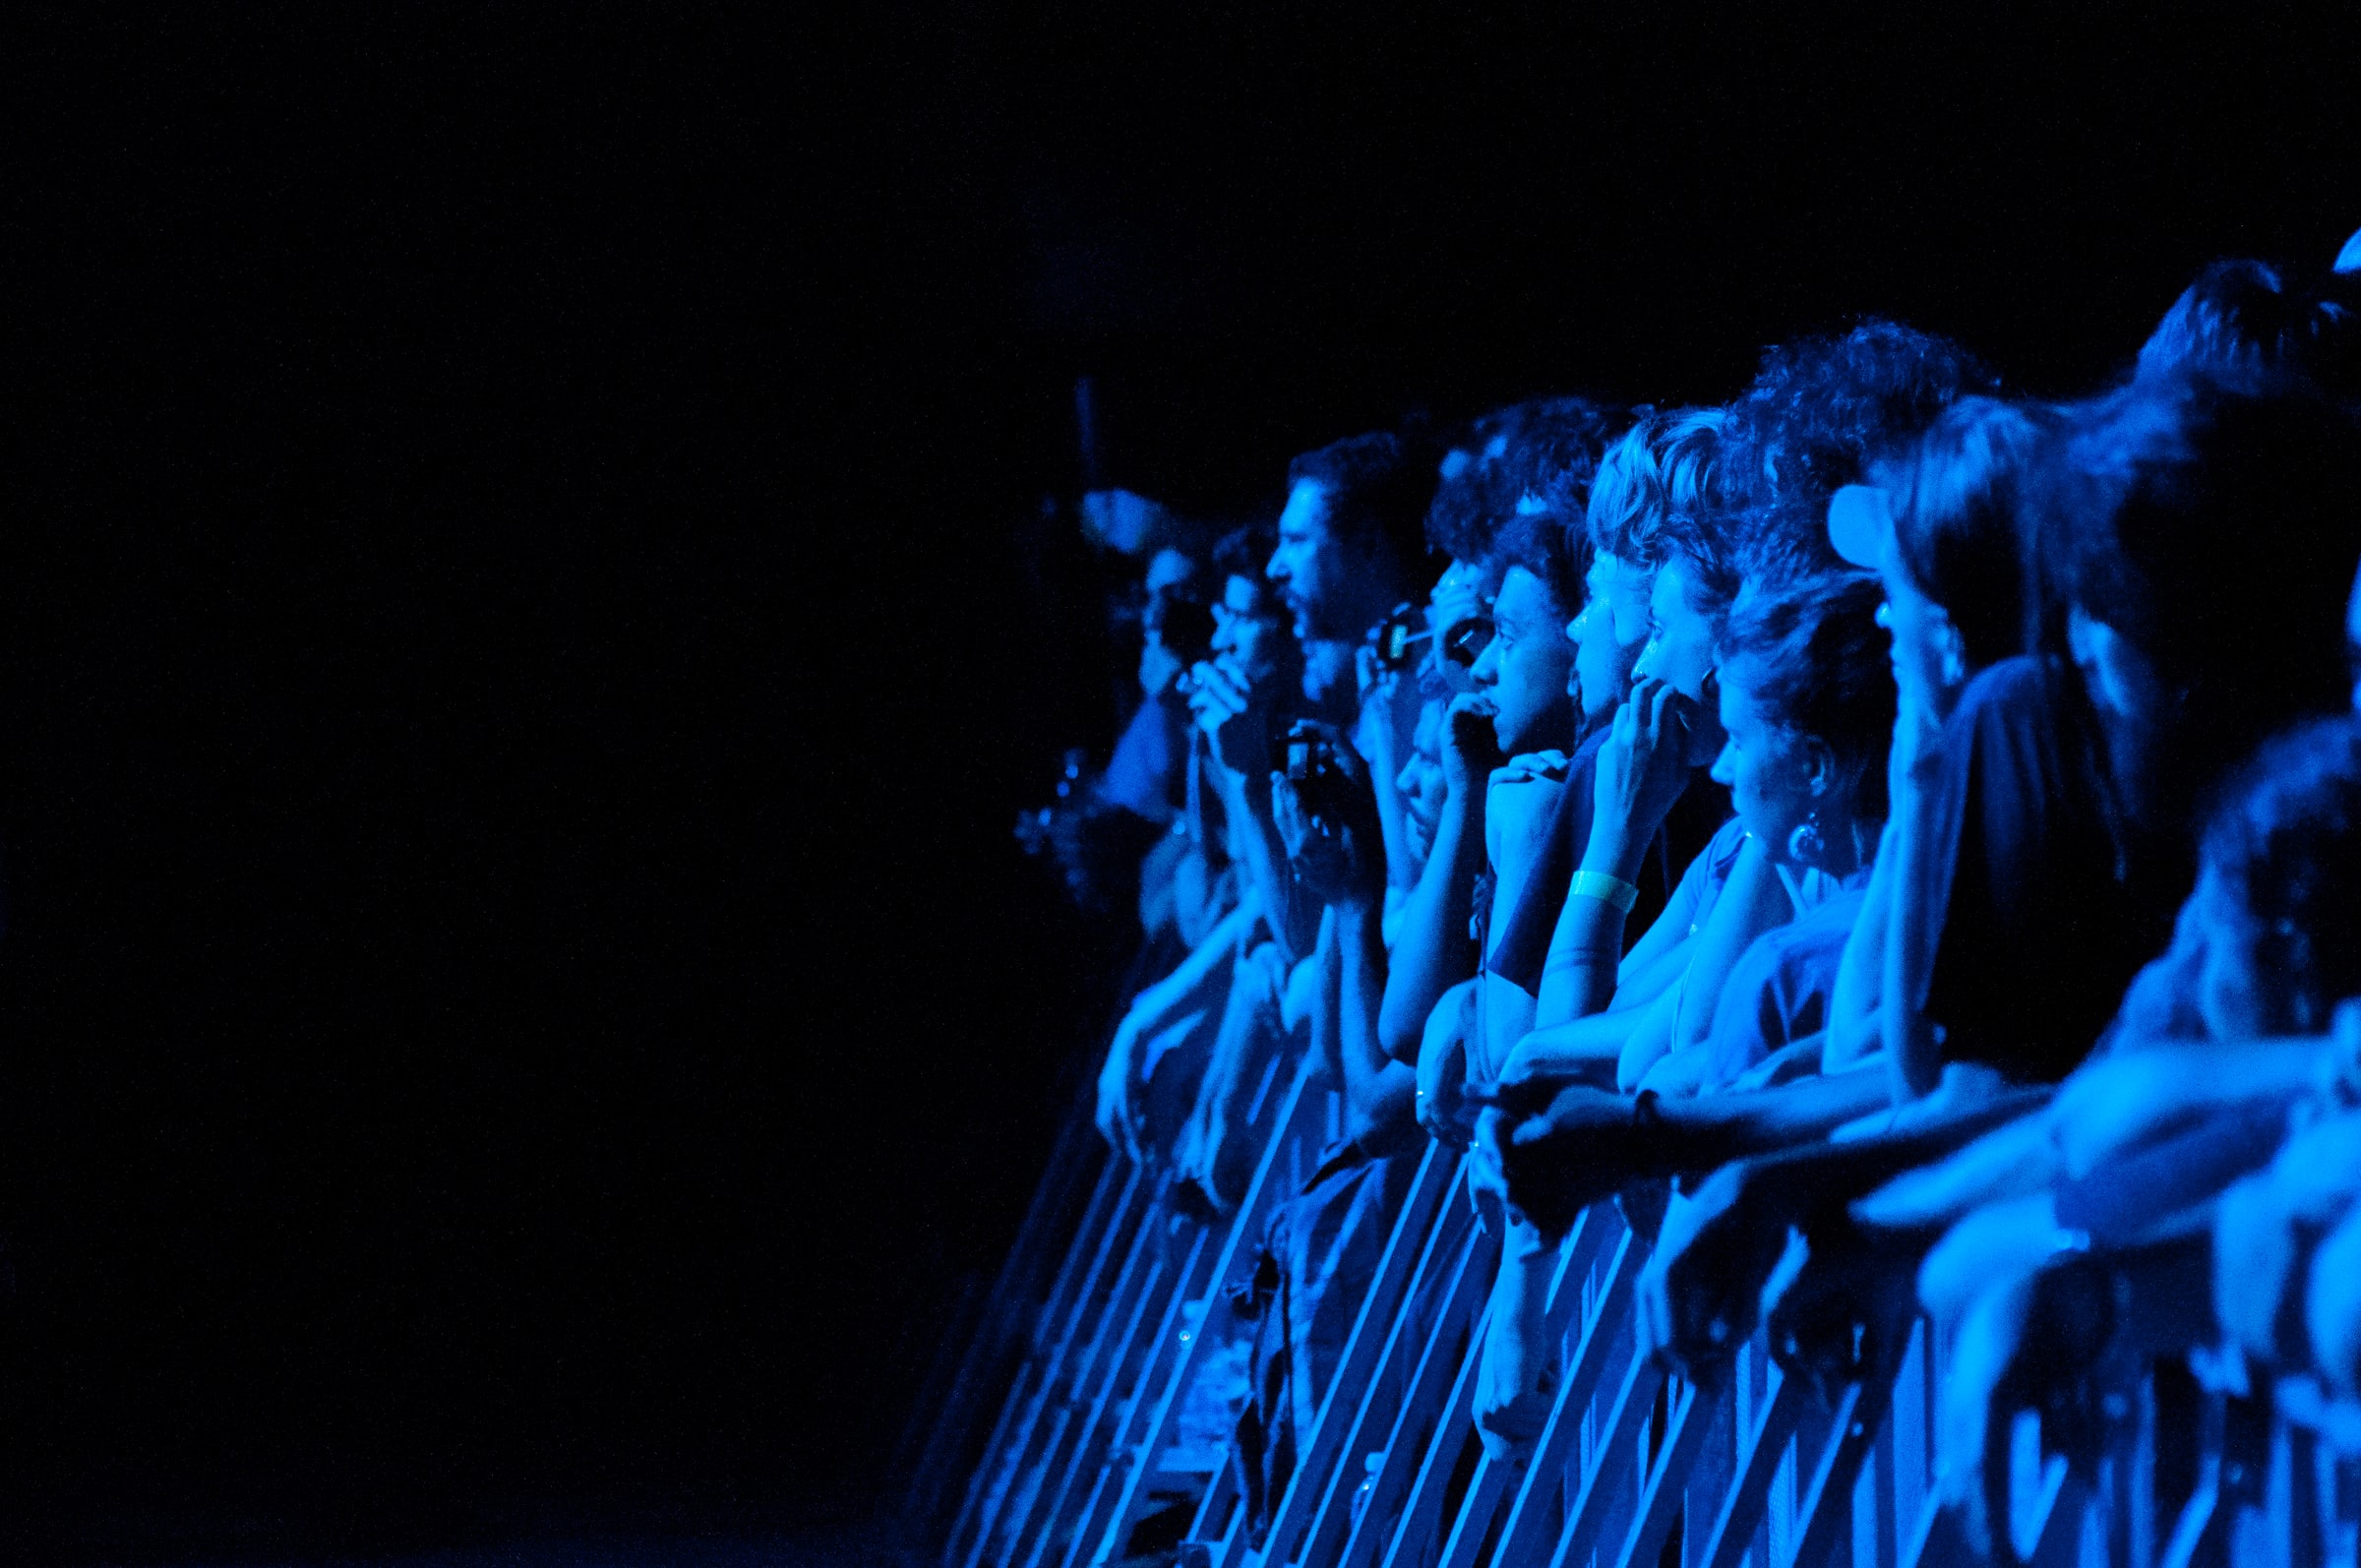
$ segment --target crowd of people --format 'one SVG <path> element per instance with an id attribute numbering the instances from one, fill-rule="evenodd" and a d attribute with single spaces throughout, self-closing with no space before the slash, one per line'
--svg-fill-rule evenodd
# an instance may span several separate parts
<path id="1" fill-rule="evenodd" d="M 2069 1443 L 2095 1387 L 2125 1366 L 2178 1358 L 2207 1378 L 2306 1377 L 2330 1399 L 2361 1396 L 2361 235 L 2331 271 L 2234 260 L 2210 266 L 2172 306 L 2119 383 L 2064 404 L 2024 399 L 1963 345 L 1885 320 L 1778 346 L 1724 407 L 1620 407 L 1569 396 L 1497 409 L 1439 443 L 1406 431 L 1354 435 L 1295 458 L 1275 520 L 1148 552 L 1140 707 L 1094 791 L 1146 824 L 1137 887 L 1149 957 L 1098 1078 L 1097 1124 L 1121 1158 L 1161 1169 L 1173 1203 L 1205 1221 L 1237 1211 L 1253 1171 L 1245 1102 L 1278 1064 L 1314 1060 L 1342 1103 L 1341 1139 L 1271 1222 L 1253 1284 L 1256 1335 L 1236 1446 L 1250 1520 L 1274 1501 L 1427 1140 L 1468 1152 L 1481 1222 L 1501 1238 L 1474 1417 L 1487 1450 L 1513 1459 L 1540 1436 L 1558 1357 L 1543 1309 L 1560 1242 L 1585 1208 L 1610 1198 L 1654 1246 L 1638 1289 L 1642 1342 L 1670 1367 L 1705 1377 L 1761 1328 L 1784 1363 L 1829 1387 L 1890 1370 L 1921 1312 L 1955 1349 L 1940 1415 L 1945 1488 L 1973 1516 L 2020 1410 Z"/>

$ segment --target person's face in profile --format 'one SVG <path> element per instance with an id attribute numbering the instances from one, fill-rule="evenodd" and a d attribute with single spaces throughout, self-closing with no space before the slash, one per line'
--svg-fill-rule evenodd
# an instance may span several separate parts
<path id="1" fill-rule="evenodd" d="M 1403 801 L 1406 847 L 1413 865 L 1423 868 L 1432 847 L 1433 833 L 1447 795 L 1447 782 L 1438 758 L 1446 701 L 1431 697 L 1421 706 L 1410 756 L 1398 773 L 1395 782 Z"/>
<path id="2" fill-rule="evenodd" d="M 1634 676 L 1662 680 L 1692 700 L 1703 700 L 1705 682 L 1715 666 L 1711 625 L 1694 604 L 1689 588 L 1687 564 L 1675 559 L 1662 565 L 1650 589 L 1650 633 L 1635 663 Z"/>
<path id="3" fill-rule="evenodd" d="M 1645 574 L 1633 572 L 1610 552 L 1596 552 L 1586 575 L 1588 594 L 1584 607 L 1565 628 L 1575 652 L 1569 694 L 1576 697 L 1586 721 L 1594 724 L 1605 721 L 1627 694 L 1633 666 L 1647 638 L 1648 617 Z"/>
<path id="4" fill-rule="evenodd" d="M 1650 592 L 1650 634 L 1633 667 L 1633 680 L 1645 678 L 1663 681 L 1696 705 L 1690 713 L 1691 765 L 1703 765 L 1714 760 L 1722 746 L 1721 727 L 1712 689 L 1716 681 L 1713 626 L 1694 601 L 1686 563 L 1674 557 L 1658 569 Z"/>
<path id="5" fill-rule="evenodd" d="M 1327 487 L 1309 480 L 1295 485 L 1277 523 L 1278 541 L 1266 571 L 1293 616 L 1295 633 L 1302 641 L 1332 640 L 1352 631 L 1333 626 L 1335 602 L 1343 596 L 1342 574 L 1346 566 L 1330 525 L 1331 509 Z"/>
<path id="6" fill-rule="evenodd" d="M 1216 658 L 1250 689 L 1265 679 L 1278 667 L 1273 639 L 1286 634 L 1279 623 L 1265 586 L 1249 577 L 1235 574 L 1227 579 L 1222 599 L 1213 606 L 1214 631 L 1209 644 Z"/>
<path id="7" fill-rule="evenodd" d="M 1813 749 L 1786 727 L 1774 722 L 1743 678 L 1725 671 L 1719 683 L 1719 708 L 1725 740 L 1710 775 L 1730 790 L 1733 811 L 1746 829 L 1764 844 L 1775 863 L 1807 868 L 1811 863 L 1799 856 L 1796 829 L 1811 816 L 1819 798 L 1814 786 Z M 1826 829 L 1818 841 L 1830 841 Z"/>
<path id="8" fill-rule="evenodd" d="M 1561 634 L 1562 613 L 1540 578 L 1521 566 L 1507 569 L 1494 609 L 1494 634 L 1471 672 L 1478 688 L 1492 696 L 1495 734 L 1503 751 L 1511 754 L 1558 746 L 1566 740 L 1571 716 L 1566 692 L 1574 651 Z"/>
<path id="9" fill-rule="evenodd" d="M 1920 590 L 1901 561 L 1891 537 L 1883 545 L 1879 572 L 1886 598 L 1876 614 L 1877 623 L 1888 631 L 1892 639 L 1890 653 L 1899 700 L 1906 707 L 1917 705 L 1936 713 L 1946 713 L 1968 674 L 1959 637 L 1946 611 Z"/>

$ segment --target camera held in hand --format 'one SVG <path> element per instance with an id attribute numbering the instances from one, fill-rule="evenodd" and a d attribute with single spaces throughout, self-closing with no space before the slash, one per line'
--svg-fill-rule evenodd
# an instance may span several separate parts
<path id="1" fill-rule="evenodd" d="M 1423 626 L 1423 612 L 1420 606 L 1407 601 L 1396 606 L 1380 624 L 1371 630 L 1368 638 L 1381 668 L 1391 671 L 1408 670 L 1416 660 L 1422 647 L 1431 639 L 1431 633 Z"/>
<path id="2" fill-rule="evenodd" d="M 1297 720 L 1290 728 L 1286 742 L 1285 770 L 1306 821 L 1326 833 L 1335 833 L 1348 819 L 1343 809 L 1351 780 L 1327 732 L 1313 720 Z"/>

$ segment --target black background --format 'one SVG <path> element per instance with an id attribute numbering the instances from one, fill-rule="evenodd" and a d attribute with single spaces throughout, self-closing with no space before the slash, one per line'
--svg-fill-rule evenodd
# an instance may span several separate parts
<path id="1" fill-rule="evenodd" d="M 2025 390 L 2072 393 L 2109 375 L 2203 261 L 2249 252 L 2323 264 L 2361 217 L 2361 58 L 2312 11 L 2244 6 L 2167 26 L 2112 5 L 2019 25 L 1982 8 L 1507 5 L 1412 17 L 1335 5 L 862 7 L 852 28 L 790 7 L 553 9 L 541 20 L 255 6 L 226 21 L 57 6 L 8 23 L 0 408 L 0 832 L 10 906 L 0 956 L 0 1547 L 13 1562 L 394 1548 L 653 1521 L 715 1529 L 854 1517 L 866 1507 L 959 1282 L 998 1261 L 1051 1136 L 1112 960 L 1006 834 L 1066 743 L 1105 744 L 1113 719 L 1105 643 L 1040 502 L 1076 489 L 1072 379 L 1098 378 L 1109 478 L 1208 509 L 1267 500 L 1291 451 L 1420 408 L 1448 417 L 1544 390 L 1716 400 L 1741 386 L 1761 344 L 1877 311 L 1960 335 Z"/>

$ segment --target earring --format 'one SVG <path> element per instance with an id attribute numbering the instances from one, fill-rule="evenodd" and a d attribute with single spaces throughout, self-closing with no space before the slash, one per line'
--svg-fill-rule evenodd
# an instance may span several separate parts
<path id="1" fill-rule="evenodd" d="M 1815 807 L 1804 820 L 1796 825 L 1790 834 L 1787 846 L 1789 860 L 1804 866 L 1813 867 L 1821 865 L 1826 859 L 1826 844 L 1818 818 L 1818 812 Z"/>

